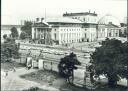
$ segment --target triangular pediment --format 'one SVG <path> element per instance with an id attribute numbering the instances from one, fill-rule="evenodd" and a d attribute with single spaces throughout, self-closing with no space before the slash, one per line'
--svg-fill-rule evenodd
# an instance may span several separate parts
<path id="1" fill-rule="evenodd" d="M 34 23 L 33 26 L 36 27 L 49 27 L 49 25 L 45 23 L 41 22 L 37 23 Z"/>

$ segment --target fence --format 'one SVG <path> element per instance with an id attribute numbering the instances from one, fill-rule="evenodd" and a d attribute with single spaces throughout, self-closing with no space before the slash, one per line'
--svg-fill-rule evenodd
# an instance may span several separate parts
<path id="1" fill-rule="evenodd" d="M 56 61 L 52 62 L 54 61 L 43 61 L 43 67 L 44 69 L 54 71 L 58 72 L 58 66 L 59 62 L 54 62 Z"/>

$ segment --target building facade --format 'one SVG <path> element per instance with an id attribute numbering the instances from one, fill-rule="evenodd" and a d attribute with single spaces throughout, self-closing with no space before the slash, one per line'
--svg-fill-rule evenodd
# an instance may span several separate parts
<path id="1" fill-rule="evenodd" d="M 33 24 L 32 29 L 32 39 L 40 39 L 44 40 L 44 43 L 47 44 L 55 42 L 57 44 L 65 44 L 77 42 L 81 42 L 88 41 L 88 42 L 97 41 L 98 39 L 102 39 L 108 37 L 119 37 L 120 25 L 119 20 L 114 17 L 110 15 L 107 15 L 103 17 L 99 20 L 98 21 L 98 17 L 96 13 L 85 12 L 83 13 L 65 13 L 62 18 L 51 18 L 47 19 L 41 18 L 37 18 L 35 23 Z"/>
<path id="2" fill-rule="evenodd" d="M 96 41 L 96 36 L 97 38 L 96 33 L 96 29 L 98 17 L 96 13 L 95 12 L 91 13 L 90 11 L 88 12 L 74 13 L 67 13 L 67 11 L 64 15 L 63 13 L 63 17 L 67 17 L 72 19 L 76 19 L 82 22 L 83 22 L 82 27 L 82 28 L 84 32 L 82 33 L 84 33 L 83 36 L 83 40 L 86 41 L 90 41 L 88 42 L 95 41 Z"/>
<path id="3" fill-rule="evenodd" d="M 114 38 L 119 37 L 120 31 L 121 31 L 120 22 L 119 23 L 118 18 L 117 20 L 114 16 L 110 15 L 106 15 L 104 16 L 98 21 L 97 32 L 97 39 L 102 40 L 103 39 L 104 40 L 106 38 Z"/>
<path id="4" fill-rule="evenodd" d="M 53 19 L 48 19 L 44 21 L 45 20 L 43 20 L 38 21 L 37 19 L 36 23 L 33 24 L 32 31 L 32 39 L 44 39 L 42 40 L 46 41 L 48 40 L 45 40 L 49 38 L 49 42 L 50 40 L 56 42 L 57 42 L 57 44 L 73 43 L 76 42 L 82 42 L 83 33 L 82 26 L 82 22 L 77 20 L 75 20 L 68 18 L 55 18 Z"/>

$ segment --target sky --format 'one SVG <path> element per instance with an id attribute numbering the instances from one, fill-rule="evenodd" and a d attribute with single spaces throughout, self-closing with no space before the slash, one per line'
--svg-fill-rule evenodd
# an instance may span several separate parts
<path id="1" fill-rule="evenodd" d="M 101 17 L 107 14 L 110 14 L 116 17 L 122 22 L 125 16 L 126 18 L 127 14 L 127 0 L 2 0 L 2 15 L 2 24 L 12 24 L 16 23 L 20 24 L 21 22 L 21 20 L 32 20 L 36 18 L 37 17 L 45 17 L 46 15 L 46 18 L 55 17 L 60 17 L 64 14 L 63 13 L 67 12 L 71 13 L 72 12 L 88 12 L 90 9 L 90 12 L 94 12 L 95 11 L 98 15 L 98 17 Z"/>

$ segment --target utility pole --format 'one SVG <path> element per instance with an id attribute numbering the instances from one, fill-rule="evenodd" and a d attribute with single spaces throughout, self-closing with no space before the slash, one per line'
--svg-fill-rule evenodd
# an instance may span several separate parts
<path id="1" fill-rule="evenodd" d="M 46 7 L 45 9 L 45 20 L 46 20 Z M 45 22 L 46 22 L 46 21 L 45 21 Z"/>
<path id="2" fill-rule="evenodd" d="M 127 36 L 126 34 L 127 38 L 127 43 L 128 41 L 128 16 L 126 19 L 126 28 Z"/>
<path id="3" fill-rule="evenodd" d="M 127 30 L 127 36 L 126 34 L 127 38 L 127 43 L 128 41 L 128 25 L 127 23 L 126 32 Z"/>

